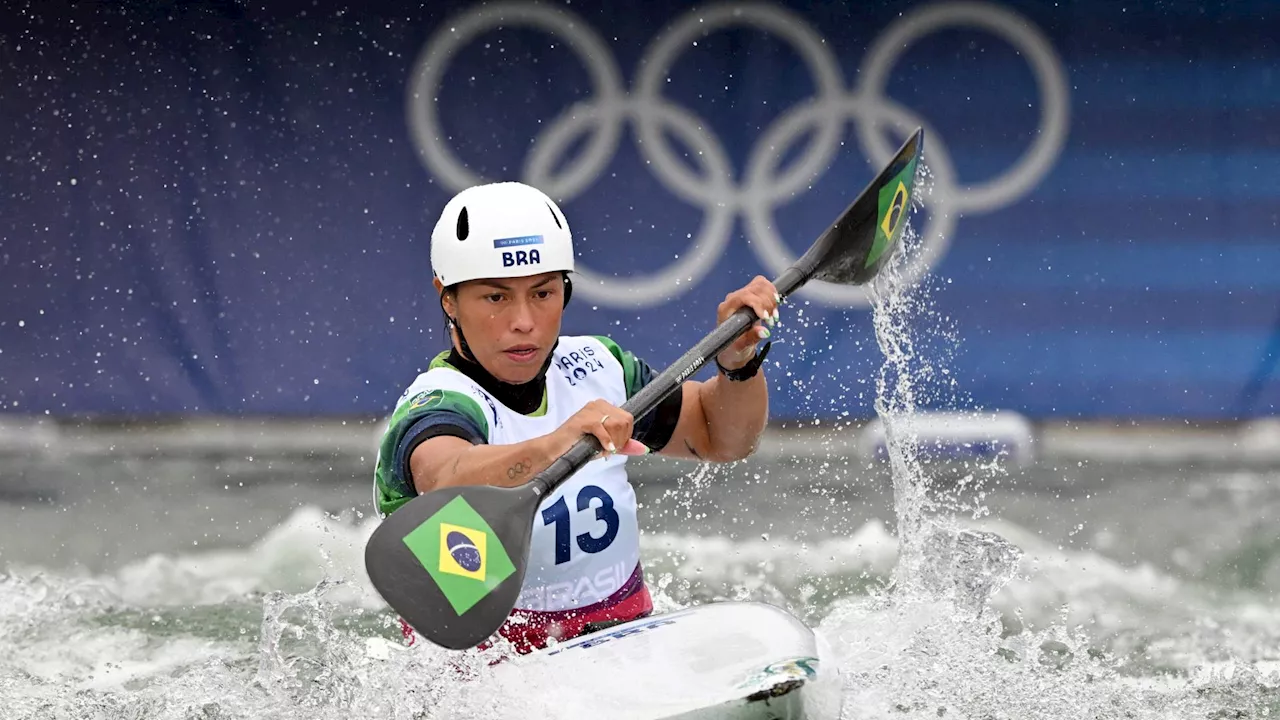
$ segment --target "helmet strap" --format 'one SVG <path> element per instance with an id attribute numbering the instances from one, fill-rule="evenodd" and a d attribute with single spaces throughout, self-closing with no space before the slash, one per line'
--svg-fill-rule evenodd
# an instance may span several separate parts
<path id="1" fill-rule="evenodd" d="M 478 363 L 468 344 L 460 324 L 455 320 L 451 318 L 450 324 L 456 332 L 458 337 L 461 354 L 466 358 L 474 362 Z"/>
<path id="2" fill-rule="evenodd" d="M 451 316 L 445 308 L 443 302 L 444 293 L 450 290 L 446 287 L 439 297 L 439 301 L 442 312 L 445 316 L 447 330 L 452 331 L 456 331 L 460 348 L 460 354 L 467 359 L 476 362 L 475 357 L 468 344 L 460 324 L 455 317 Z"/>

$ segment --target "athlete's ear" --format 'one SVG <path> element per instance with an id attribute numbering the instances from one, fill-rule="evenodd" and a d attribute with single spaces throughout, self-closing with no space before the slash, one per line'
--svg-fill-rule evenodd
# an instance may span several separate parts
<path id="1" fill-rule="evenodd" d="M 439 278 L 433 278 L 432 284 L 439 295 L 441 308 L 446 317 L 449 322 L 453 322 L 453 319 L 456 315 L 456 297 L 455 293 L 445 288 L 442 284 Z"/>

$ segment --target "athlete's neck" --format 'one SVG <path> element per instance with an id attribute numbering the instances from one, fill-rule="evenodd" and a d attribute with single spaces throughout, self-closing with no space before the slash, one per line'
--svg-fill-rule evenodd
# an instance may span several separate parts
<path id="1" fill-rule="evenodd" d="M 455 347 L 451 350 L 446 362 L 476 382 L 502 404 L 518 413 L 527 415 L 534 412 L 541 406 L 546 386 L 546 373 L 551 361 L 551 353 L 535 378 L 523 384 L 513 384 L 499 380 L 478 363 L 462 356 Z"/>

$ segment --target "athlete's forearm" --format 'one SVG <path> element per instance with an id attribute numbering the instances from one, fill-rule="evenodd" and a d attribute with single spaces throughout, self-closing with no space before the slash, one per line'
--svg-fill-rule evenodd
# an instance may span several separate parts
<path id="1" fill-rule="evenodd" d="M 768 411 L 768 397 L 767 382 L 762 368 L 753 378 L 739 382 L 733 382 L 719 374 L 705 383 L 699 396 L 707 422 L 711 458 L 722 461 L 733 461 L 742 459 L 752 454 L 767 423 Z"/>
<path id="2" fill-rule="evenodd" d="M 518 443 L 499 445 L 475 445 L 461 450 L 437 462 L 429 456 L 419 457 L 416 451 L 410 462 L 415 484 L 419 492 L 447 487 L 470 485 L 488 485 L 504 487 L 514 487 L 529 481 L 534 475 L 550 466 L 552 462 L 569 449 L 574 441 L 563 432 L 559 431 Z"/>

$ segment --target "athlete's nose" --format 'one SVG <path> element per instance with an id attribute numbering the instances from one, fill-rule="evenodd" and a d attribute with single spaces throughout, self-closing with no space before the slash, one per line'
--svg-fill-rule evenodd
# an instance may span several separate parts
<path id="1" fill-rule="evenodd" d="M 531 302 L 526 300 L 516 303 L 511 314 L 511 331 L 519 333 L 529 333 L 533 331 L 535 327 L 535 315 L 533 306 Z"/>

